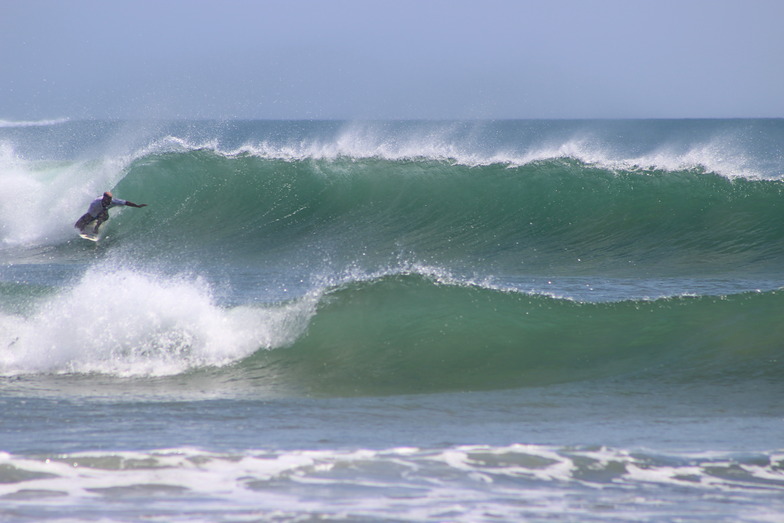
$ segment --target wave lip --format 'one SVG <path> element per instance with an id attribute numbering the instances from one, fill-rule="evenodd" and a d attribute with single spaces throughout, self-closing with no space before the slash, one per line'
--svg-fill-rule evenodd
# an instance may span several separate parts
<path id="1" fill-rule="evenodd" d="M 772 176 L 759 171 L 743 157 L 726 152 L 721 144 L 697 144 L 687 151 L 659 150 L 636 156 L 626 156 L 604 150 L 587 140 L 577 139 L 554 145 L 538 145 L 526 150 L 471 151 L 455 144 L 438 142 L 426 143 L 412 139 L 404 143 L 379 141 L 374 142 L 366 137 L 361 138 L 341 137 L 334 141 L 312 140 L 282 144 L 269 141 L 250 142 L 228 149 L 214 139 L 202 142 L 195 142 L 176 136 L 167 136 L 134 155 L 139 158 L 156 153 L 196 151 L 210 151 L 225 158 L 251 157 L 292 162 L 354 160 L 383 160 L 391 162 L 427 161 L 445 163 L 450 165 L 472 167 L 500 166 L 512 169 L 559 160 L 579 162 L 587 166 L 617 172 L 671 172 L 694 171 L 718 174 L 729 179 L 779 179 L 784 173 L 776 173 Z"/>
<path id="2" fill-rule="evenodd" d="M 499 165 L 515 168 L 543 161 L 570 159 L 607 170 L 653 170 L 669 172 L 695 169 L 719 174 L 728 178 L 780 179 L 782 155 L 777 140 L 782 132 L 777 122 L 753 121 L 694 122 L 690 121 L 595 121 L 549 122 L 545 121 L 471 122 L 450 121 L 438 122 L 312 122 L 310 126 L 295 122 L 282 122 L 276 125 L 266 122 L 240 122 L 224 125 L 213 124 L 210 131 L 171 128 L 138 150 L 137 157 L 147 152 L 210 150 L 225 157 L 252 156 L 264 159 L 294 161 L 354 159 L 378 159 L 390 161 L 436 161 L 473 167 Z"/>

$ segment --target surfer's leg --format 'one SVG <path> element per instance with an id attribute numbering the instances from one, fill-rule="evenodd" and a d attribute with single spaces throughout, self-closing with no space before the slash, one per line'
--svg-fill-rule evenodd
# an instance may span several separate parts
<path id="1" fill-rule="evenodd" d="M 74 225 L 74 227 L 78 228 L 81 233 L 87 225 L 94 220 L 94 216 L 93 218 L 89 213 L 85 213 Z"/>
<path id="2" fill-rule="evenodd" d="M 105 210 L 98 214 L 96 218 L 96 224 L 93 231 L 94 234 L 97 234 L 102 223 L 106 221 L 109 217 L 108 212 Z"/>

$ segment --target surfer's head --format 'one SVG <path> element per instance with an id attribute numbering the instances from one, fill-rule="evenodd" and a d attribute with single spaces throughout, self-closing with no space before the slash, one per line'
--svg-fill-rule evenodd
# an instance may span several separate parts
<path id="1" fill-rule="evenodd" d="M 104 192 L 103 195 L 102 202 L 106 204 L 111 203 L 113 196 L 111 192 L 107 191 L 108 192 Z"/>

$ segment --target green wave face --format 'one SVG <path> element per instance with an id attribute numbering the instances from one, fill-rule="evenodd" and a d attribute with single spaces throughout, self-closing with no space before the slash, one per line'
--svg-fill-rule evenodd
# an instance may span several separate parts
<path id="1" fill-rule="evenodd" d="M 542 385 L 600 379 L 640 379 L 682 384 L 697 381 L 776 379 L 782 377 L 781 340 L 784 333 L 777 316 L 784 299 L 780 292 L 741 294 L 729 298 L 691 297 L 609 303 L 585 303 L 470 286 L 441 284 L 419 275 L 388 277 L 338 288 L 324 297 L 305 333 L 289 347 L 258 352 L 243 364 L 243 372 L 266 377 L 295 388 L 318 394 L 408 393 L 459 390 L 475 390 Z"/>
<path id="2" fill-rule="evenodd" d="M 295 252 L 351 262 L 363 257 L 381 266 L 406 252 L 421 261 L 439 265 L 481 265 L 509 272 L 542 271 L 615 275 L 647 273 L 671 275 L 726 271 L 770 271 L 784 261 L 784 186 L 775 181 L 735 179 L 698 171 L 615 171 L 565 159 L 543 161 L 516 167 L 498 164 L 471 167 L 430 160 L 393 161 L 380 159 L 278 160 L 247 155 L 225 156 L 207 150 L 148 156 L 133 163 L 115 191 L 151 203 L 155 214 L 123 213 L 116 224 L 140 249 L 186 253 L 195 249 L 212 249 L 223 257 L 290 257 Z"/>

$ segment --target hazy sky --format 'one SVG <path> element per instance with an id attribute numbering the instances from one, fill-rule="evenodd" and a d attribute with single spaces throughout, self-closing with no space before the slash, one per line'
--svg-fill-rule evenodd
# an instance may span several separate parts
<path id="1" fill-rule="evenodd" d="M 328 118 L 351 119 L 409 118 L 784 117 L 784 0 L 151 0 L 0 0 L 0 119 L 199 117 L 206 118 Z"/>

